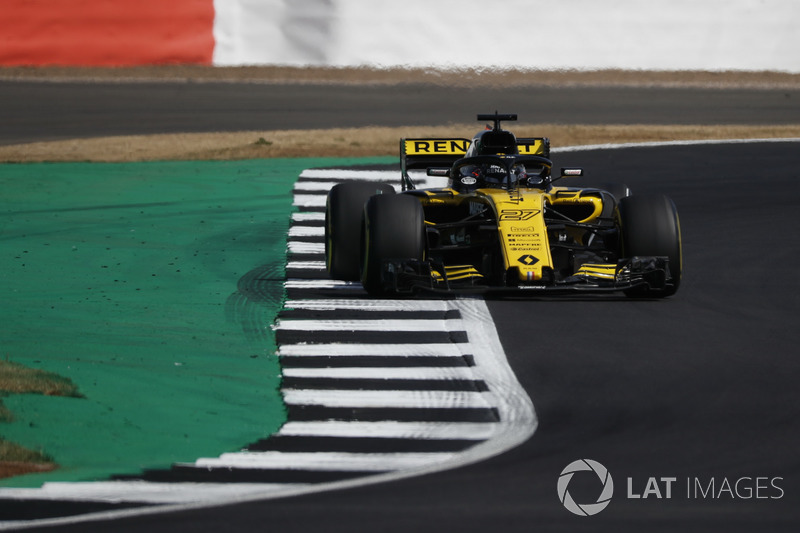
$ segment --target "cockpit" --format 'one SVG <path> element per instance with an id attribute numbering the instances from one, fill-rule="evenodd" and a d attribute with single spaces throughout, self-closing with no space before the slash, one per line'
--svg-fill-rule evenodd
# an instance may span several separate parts
<path id="1" fill-rule="evenodd" d="M 481 156 L 465 157 L 455 162 L 450 171 L 450 187 L 461 193 L 471 192 L 477 189 L 486 188 L 513 189 L 520 187 L 535 187 L 543 184 L 550 172 L 551 164 L 548 159 L 538 156 L 500 155 L 479 155 Z"/>

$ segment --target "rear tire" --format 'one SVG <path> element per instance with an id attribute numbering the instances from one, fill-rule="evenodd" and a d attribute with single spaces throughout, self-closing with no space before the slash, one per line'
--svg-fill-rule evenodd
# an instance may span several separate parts
<path id="1" fill-rule="evenodd" d="M 387 184 L 378 184 L 362 182 L 346 182 L 334 186 L 328 194 L 326 205 L 325 228 L 325 247 L 326 267 L 330 278 L 348 281 L 358 281 L 360 277 L 360 232 L 364 206 L 369 198 L 374 195 L 394 195 L 394 188 Z"/>
<path id="2" fill-rule="evenodd" d="M 419 200 L 412 196 L 402 194 L 391 196 L 381 195 L 370 198 L 365 206 L 362 233 L 362 258 L 361 283 L 371 296 L 386 296 L 392 293 L 392 289 L 384 286 L 383 279 L 383 262 L 387 260 L 423 260 L 425 255 L 424 211 Z"/>
<path id="3" fill-rule="evenodd" d="M 621 199 L 618 210 L 618 220 L 620 228 L 621 248 L 621 256 L 627 258 L 635 256 L 666 256 L 670 259 L 668 266 L 671 278 L 665 289 L 653 289 L 638 287 L 624 292 L 628 297 L 665 297 L 673 295 L 678 289 L 681 280 L 683 264 L 680 225 L 676 207 L 668 196 L 659 195 L 636 195 Z"/>

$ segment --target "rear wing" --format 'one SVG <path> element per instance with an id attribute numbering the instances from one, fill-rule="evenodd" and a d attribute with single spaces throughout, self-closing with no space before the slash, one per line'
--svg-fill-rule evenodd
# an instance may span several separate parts
<path id="1" fill-rule="evenodd" d="M 409 176 L 407 171 L 411 169 L 437 169 L 440 175 L 447 176 L 450 168 L 455 162 L 464 157 L 471 144 L 471 140 L 460 138 L 410 138 L 400 140 L 400 146 L 402 190 L 414 189 L 415 187 Z M 550 145 L 549 138 L 517 138 L 517 147 L 520 155 L 538 155 L 549 158 L 550 152 Z"/>
<path id="2" fill-rule="evenodd" d="M 517 138 L 517 147 L 520 155 L 538 155 L 550 159 L 550 142 L 549 138 L 540 137 L 542 138 Z"/>
<path id="3" fill-rule="evenodd" d="M 457 138 L 414 138 L 410 139 L 401 139 L 400 144 L 402 191 L 416 188 L 408 175 L 408 169 L 423 169 L 432 168 L 449 169 L 454 162 L 464 157 L 471 143 L 469 139 Z"/>

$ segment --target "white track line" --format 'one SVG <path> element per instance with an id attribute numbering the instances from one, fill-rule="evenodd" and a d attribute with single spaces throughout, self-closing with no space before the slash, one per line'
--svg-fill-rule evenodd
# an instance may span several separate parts
<path id="1" fill-rule="evenodd" d="M 455 453 L 434 452 L 430 453 L 358 453 L 336 452 L 247 452 L 224 454 L 217 458 L 198 459 L 194 466 L 201 468 L 236 468 L 259 469 L 315 470 L 326 471 L 367 471 L 384 472 L 392 470 L 410 469 L 424 467 L 444 461 L 452 459 Z"/>
<path id="2" fill-rule="evenodd" d="M 282 375 L 286 377 L 309 378 L 391 379 L 438 380 L 474 380 L 475 377 L 469 367 L 325 367 L 321 368 L 282 368 Z"/>
<path id="3" fill-rule="evenodd" d="M 451 308 L 445 300 L 400 300 L 382 299 L 378 300 L 364 299 L 330 299 L 287 300 L 284 305 L 285 308 L 292 309 L 333 310 L 331 309 L 374 311 L 396 310 L 409 311 L 447 311 Z"/>
<path id="4" fill-rule="evenodd" d="M 468 408 L 494 408 L 496 396 L 489 392 L 420 390 L 407 391 L 399 390 L 329 390 L 307 389 L 282 389 L 285 405 L 316 405 L 335 408 L 416 408 L 427 409 L 442 408 L 451 409 Z"/>
<path id="5" fill-rule="evenodd" d="M 308 169 L 301 172 L 299 178 L 326 179 L 347 179 L 361 181 L 372 181 L 385 182 L 390 181 L 392 176 L 396 176 L 398 183 L 400 179 L 400 171 L 370 170 L 353 171 L 338 169 Z"/>
<path id="6" fill-rule="evenodd" d="M 325 233 L 325 228 L 318 226 L 312 226 L 294 225 L 290 227 L 288 234 L 291 237 L 323 237 Z"/>
<path id="7" fill-rule="evenodd" d="M 608 144 L 598 144 L 552 148 L 551 153 L 564 153 L 586 151 L 657 147 L 682 146 L 712 145 L 727 144 L 779 143 L 796 142 L 800 142 L 800 138 L 761 138 L 759 139 L 738 139 L 704 140 L 661 141 L 630 143 Z"/>
<path id="8" fill-rule="evenodd" d="M 295 194 L 294 197 L 293 205 L 299 207 L 325 207 L 327 199 L 325 195 L 305 194 Z"/>
<path id="9" fill-rule="evenodd" d="M 363 288 L 360 282 L 348 282 L 337 280 L 310 280 L 290 279 L 284 283 L 285 288 L 298 289 L 342 289 L 363 291 Z"/>
<path id="10" fill-rule="evenodd" d="M 358 319 L 323 320 L 284 320 L 277 321 L 273 328 L 274 330 L 295 331 L 370 331 L 393 332 L 428 332 L 463 331 L 463 322 L 459 319 L 428 319 L 424 320 L 408 319 L 380 319 L 376 320 Z"/>
<path id="11" fill-rule="evenodd" d="M 299 182 L 294 185 L 294 191 L 303 193 L 316 191 L 317 192 L 326 193 L 338 182 L 313 181 L 315 182 Z M 398 171 L 395 175 L 397 175 L 396 184 L 391 184 L 397 192 L 400 190 L 400 181 L 399 179 L 400 175 Z M 385 175 L 384 180 L 385 182 Z"/>
<path id="12" fill-rule="evenodd" d="M 323 421 L 291 421 L 286 423 L 277 434 L 288 436 L 354 437 L 391 438 L 436 439 L 484 440 L 493 436 L 498 430 L 498 423 L 448 422 L 407 422 L 387 421 L 373 422 L 327 420 Z"/>
<path id="13" fill-rule="evenodd" d="M 3 489 L 3 496 L 18 499 L 84 501 L 131 502 L 157 504 L 196 504 L 211 498 L 223 500 L 249 495 L 261 497 L 266 494 L 279 494 L 289 489 L 296 490 L 309 486 L 305 484 L 227 483 L 189 483 L 183 484 L 135 481 L 102 481 L 98 482 L 50 482 L 37 489 Z M 4 523 L 0 521 L 0 529 L 4 529 Z M 14 522 L 6 522 L 13 528 Z"/>
<path id="14" fill-rule="evenodd" d="M 331 343 L 329 344 L 282 344 L 277 351 L 278 356 L 323 356 L 342 357 L 365 356 L 431 356 L 460 357 L 466 354 L 471 354 L 475 347 L 471 343 L 457 344 L 451 343 L 405 344 L 345 344 Z"/>
<path id="15" fill-rule="evenodd" d="M 324 243 L 310 243 L 306 242 L 288 241 L 287 248 L 290 253 L 318 254 L 323 255 L 325 252 L 325 247 Z"/>
<path id="16" fill-rule="evenodd" d="M 285 269 L 318 270 L 326 270 L 326 265 L 325 261 L 288 261 Z"/>
<path id="17" fill-rule="evenodd" d="M 361 181 L 378 181 L 391 184 L 397 189 L 399 185 L 401 177 L 399 170 L 350 171 L 335 169 L 309 169 L 302 172 L 299 178 L 318 179 L 347 179 Z M 446 187 L 448 183 L 448 179 L 443 177 L 427 176 L 424 171 L 412 170 L 409 174 L 417 188 L 425 188 Z"/>
<path id="18" fill-rule="evenodd" d="M 321 221 L 325 221 L 325 213 L 321 212 L 296 212 L 292 214 L 292 220 L 296 222 Z"/>

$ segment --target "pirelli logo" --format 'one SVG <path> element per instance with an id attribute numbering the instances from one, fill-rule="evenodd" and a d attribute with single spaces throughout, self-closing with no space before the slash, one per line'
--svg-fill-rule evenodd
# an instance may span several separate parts
<path id="1" fill-rule="evenodd" d="M 414 156 L 437 155 L 464 155 L 472 142 L 465 139 L 409 139 L 405 141 L 405 151 L 406 155 Z"/>

